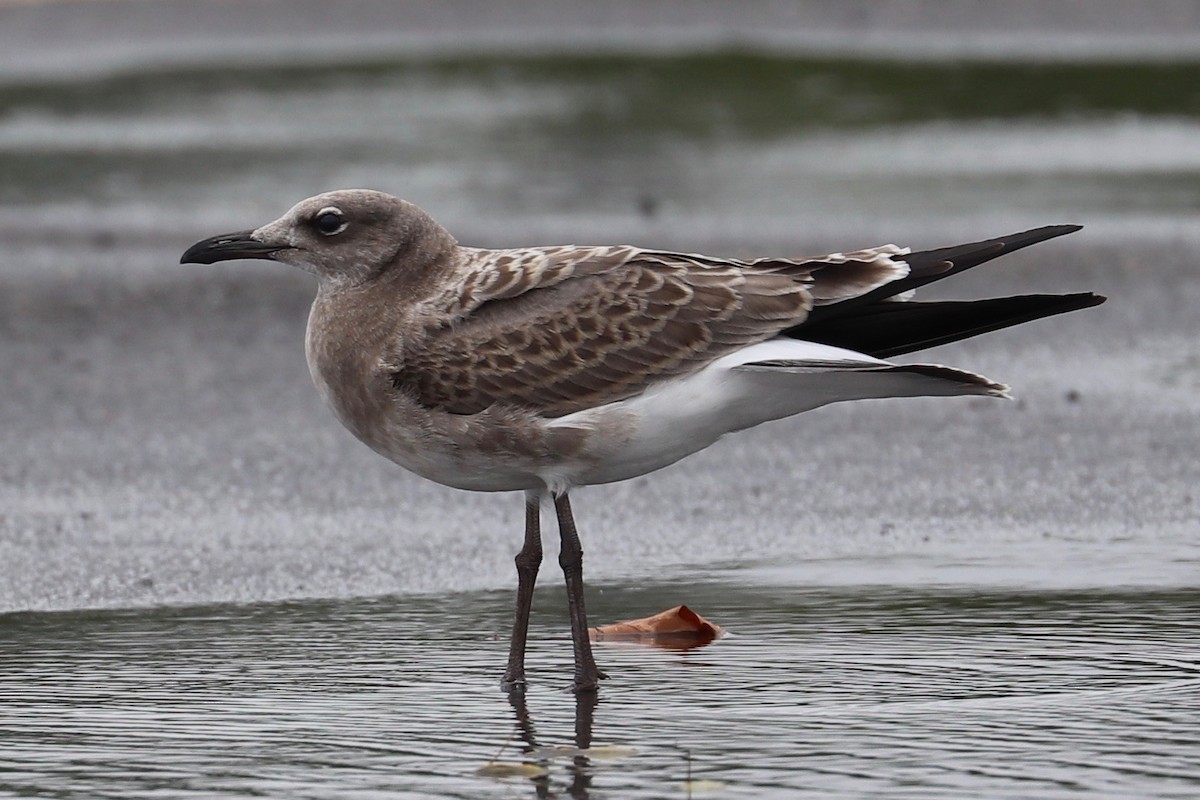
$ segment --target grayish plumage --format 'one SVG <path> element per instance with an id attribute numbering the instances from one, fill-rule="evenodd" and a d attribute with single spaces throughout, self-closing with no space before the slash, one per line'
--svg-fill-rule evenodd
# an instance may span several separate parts
<path id="1" fill-rule="evenodd" d="M 527 504 L 525 543 L 517 558 L 519 582 L 516 619 L 504 687 L 522 691 L 529 606 L 541 554 L 539 504 L 552 498 L 558 518 L 572 623 L 576 691 L 594 691 L 601 676 L 592 657 L 583 602 L 582 555 L 567 495 L 572 486 L 622 480 L 659 469 L 708 446 L 727 433 L 835 402 L 865 398 L 1006 394 L 1007 388 L 973 373 L 937 365 L 894 365 L 879 359 L 1101 302 L 1097 295 L 1027 296 L 952 304 L 907 302 L 911 290 L 1022 247 L 1078 229 L 1061 225 L 959 247 L 916 253 L 892 245 L 807 259 L 734 260 L 621 246 L 567 246 L 490 250 L 464 247 L 415 205 L 377 191 L 346 190 L 310 197 L 267 226 L 199 241 L 181 261 L 206 263 L 235 258 L 266 258 L 298 266 L 318 276 L 318 289 L 307 331 L 307 359 L 316 386 L 342 423 L 372 449 L 413 472 L 450 486 L 481 491 L 525 491 Z"/>

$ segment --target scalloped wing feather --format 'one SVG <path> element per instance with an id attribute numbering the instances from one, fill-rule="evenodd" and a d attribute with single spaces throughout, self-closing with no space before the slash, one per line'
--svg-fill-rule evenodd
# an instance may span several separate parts
<path id="1" fill-rule="evenodd" d="M 394 386 L 415 396 L 425 406 L 468 415 L 499 404 L 529 408 L 551 418 L 637 395 L 658 380 L 693 373 L 723 355 L 767 339 L 804 319 L 814 304 L 868 291 L 907 274 L 907 265 L 891 257 L 902 252 L 893 246 L 808 260 L 766 259 L 748 262 L 624 247 L 560 247 L 497 251 L 465 249 L 456 288 L 437 295 L 425 306 L 430 323 L 423 335 L 407 339 L 395 361 Z"/>

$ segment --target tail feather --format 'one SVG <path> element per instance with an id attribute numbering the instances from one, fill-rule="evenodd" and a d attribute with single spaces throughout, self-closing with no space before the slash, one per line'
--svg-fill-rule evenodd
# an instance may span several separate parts
<path id="1" fill-rule="evenodd" d="M 866 393 L 836 399 L 856 399 L 910 396 L 980 394 L 1002 397 L 1008 397 L 1009 387 L 973 372 L 937 364 L 920 364 L 898 365 L 881 362 L 771 359 L 746 363 L 734 368 L 737 372 L 789 374 L 800 376 L 819 375 L 822 381 L 831 385 L 838 380 L 859 381 L 868 388 Z M 890 379 L 900 376 L 904 391 L 882 389 L 885 385 L 879 377 Z"/>
<path id="2" fill-rule="evenodd" d="M 785 332 L 788 336 L 839 347 L 880 358 L 888 358 L 952 342 L 1041 318 L 1094 306 L 1104 302 L 1104 297 L 1090 293 L 1062 295 L 1029 295 L 968 301 L 912 302 L 879 302 L 860 308 L 849 314 L 802 324 Z"/>
<path id="3" fill-rule="evenodd" d="M 854 400 L 911 397 L 978 395 L 1007 398 L 1009 387 L 975 373 L 936 364 L 897 365 L 879 361 L 830 360 L 805 358 L 773 358 L 748 362 L 734 367 L 733 372 L 745 378 L 743 389 L 755 400 L 745 404 L 754 414 L 751 425 L 833 403 Z"/>

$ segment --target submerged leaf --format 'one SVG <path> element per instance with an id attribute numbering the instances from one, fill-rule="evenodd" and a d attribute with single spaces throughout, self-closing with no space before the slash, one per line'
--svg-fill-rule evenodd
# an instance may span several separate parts
<path id="1" fill-rule="evenodd" d="M 538 778 L 548 774 L 548 770 L 540 765 L 525 763 L 499 762 L 491 762 L 475 770 L 475 774 L 481 777 L 496 779 L 502 779 L 518 777 L 525 778 Z"/>
<path id="2" fill-rule="evenodd" d="M 685 649 L 702 646 L 724 635 L 724 630 L 703 618 L 685 605 L 681 605 L 646 618 L 621 622 L 589 629 L 590 639 L 598 641 L 630 641 L 664 648 Z"/>
<path id="3" fill-rule="evenodd" d="M 614 745 L 598 745 L 583 749 L 566 745 L 555 745 L 534 748 L 524 753 L 530 757 L 546 761 L 562 758 L 570 758 L 583 757 L 598 761 L 618 760 L 635 755 L 637 751 L 629 747 Z"/>
<path id="4" fill-rule="evenodd" d="M 689 795 L 703 794 L 721 790 L 727 785 L 721 781 L 700 779 L 702 780 L 690 780 L 684 782 L 684 788 L 688 791 Z"/>
<path id="5" fill-rule="evenodd" d="M 637 754 L 634 748 L 614 745 L 602 745 L 592 747 L 582 751 L 582 754 L 592 759 L 605 761 L 610 760 L 617 760 L 627 758 Z"/>
<path id="6" fill-rule="evenodd" d="M 529 751 L 527 751 L 527 755 L 536 758 L 550 760 L 557 758 L 572 757 L 582 754 L 583 751 L 576 747 L 565 745 L 550 745 L 546 746 L 536 747 Z"/>

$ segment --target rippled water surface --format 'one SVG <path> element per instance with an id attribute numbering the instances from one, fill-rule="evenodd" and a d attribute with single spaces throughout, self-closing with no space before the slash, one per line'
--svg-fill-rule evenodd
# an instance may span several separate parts
<path id="1" fill-rule="evenodd" d="M 497 593 L 169 609 L 7 615 L 0 620 L 0 793 L 61 797 L 593 797 L 781 796 L 846 797 L 1195 797 L 1200 788 L 1200 667 L 1195 660 L 1200 593 L 1178 590 L 1034 592 L 948 588 L 856 588 L 809 590 L 754 582 L 735 572 L 721 582 L 596 586 L 590 611 L 597 620 L 639 614 L 686 600 L 733 634 L 705 648 L 682 653 L 628 645 L 601 645 L 598 657 L 610 676 L 594 709 L 567 692 L 570 652 L 558 591 L 543 592 L 534 619 L 530 690 L 525 706 L 509 703 L 496 684 L 505 655 L 508 597 Z M 499 764 L 541 767 L 510 777 L 488 776 Z"/>

